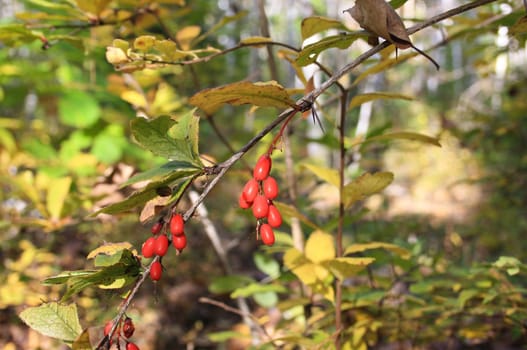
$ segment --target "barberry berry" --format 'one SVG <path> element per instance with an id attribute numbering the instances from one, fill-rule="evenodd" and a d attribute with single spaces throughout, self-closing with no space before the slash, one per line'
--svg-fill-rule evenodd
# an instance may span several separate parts
<path id="1" fill-rule="evenodd" d="M 148 258 L 150 258 L 154 256 L 154 249 L 156 241 L 156 238 L 154 237 L 150 237 L 143 243 L 142 248 L 142 253 L 143 257 Z"/>
<path id="2" fill-rule="evenodd" d="M 260 227 L 259 234 L 260 232 L 260 237 L 262 241 L 265 245 L 271 246 L 274 244 L 275 240 L 275 236 L 272 227 L 268 224 L 263 223 Z"/>
<path id="3" fill-rule="evenodd" d="M 270 226 L 275 228 L 279 227 L 282 223 L 282 217 L 275 205 L 271 204 L 270 203 L 267 217 L 267 221 Z"/>
<path id="4" fill-rule="evenodd" d="M 270 159 L 269 155 L 265 154 L 260 157 L 256 164 L 254 169 L 253 170 L 253 175 L 254 179 L 258 181 L 262 181 L 266 179 L 269 175 L 272 164 L 271 157 Z"/>
<path id="5" fill-rule="evenodd" d="M 154 246 L 154 254 L 161 256 L 161 257 L 165 255 L 168 249 L 169 242 L 167 237 L 164 233 L 156 238 Z"/>
<path id="6" fill-rule="evenodd" d="M 276 181 L 273 177 L 269 176 L 263 181 L 263 190 L 264 194 L 267 199 L 272 200 L 276 198 L 278 194 L 278 186 Z"/>
<path id="7" fill-rule="evenodd" d="M 152 225 L 151 229 L 151 233 L 154 235 L 156 235 L 161 232 L 162 226 L 163 228 L 163 223 L 159 221 Z"/>
<path id="8" fill-rule="evenodd" d="M 138 346 L 134 343 L 130 342 L 127 342 L 126 346 L 126 350 L 140 350 Z"/>
<path id="9" fill-rule="evenodd" d="M 133 334 L 135 331 L 135 327 L 131 318 L 127 317 L 126 317 L 123 322 L 122 330 L 124 335 L 126 338 L 130 338 Z"/>
<path id="10" fill-rule="evenodd" d="M 184 224 L 183 217 L 179 214 L 173 214 L 170 220 L 170 232 L 174 235 L 183 235 L 184 233 Z"/>
<path id="11" fill-rule="evenodd" d="M 150 270 L 150 277 L 153 281 L 157 281 L 160 280 L 162 273 L 162 266 L 160 262 L 158 261 L 156 261 L 152 263 Z"/>
<path id="12" fill-rule="evenodd" d="M 262 195 L 257 195 L 253 203 L 252 210 L 253 214 L 255 218 L 259 219 L 267 217 L 269 209 L 268 200 Z"/>
<path id="13" fill-rule="evenodd" d="M 247 203 L 252 203 L 258 194 L 259 186 L 259 185 L 258 181 L 253 178 L 252 177 L 245 185 L 242 192 L 243 196 L 243 197 Z"/>
<path id="14" fill-rule="evenodd" d="M 245 199 L 242 192 L 242 194 L 240 194 L 238 201 L 239 207 L 242 209 L 247 209 L 251 207 L 252 203 L 248 203 Z"/>
<path id="15" fill-rule="evenodd" d="M 186 235 L 181 235 L 179 236 L 173 236 L 172 239 L 172 243 L 175 248 L 180 252 L 187 246 L 187 242 Z"/>

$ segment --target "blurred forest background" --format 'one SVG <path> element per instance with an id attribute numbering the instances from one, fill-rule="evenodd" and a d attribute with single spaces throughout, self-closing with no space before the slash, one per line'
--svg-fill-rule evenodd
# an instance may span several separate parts
<path id="1" fill-rule="evenodd" d="M 28 328 L 17 316 L 26 307 L 61 298 L 63 286 L 45 286 L 40 281 L 61 271 L 91 268 L 87 254 L 105 242 L 129 242 L 138 250 L 151 227 L 139 221 L 139 209 L 128 214 L 88 216 L 105 205 L 124 199 L 132 190 L 119 187 L 129 176 L 164 162 L 131 141 L 129 122 L 138 116 L 183 115 L 193 109 L 187 99 L 202 89 L 242 80 L 259 81 L 276 80 L 286 88 L 306 89 L 298 74 L 299 70 L 318 87 L 328 77 L 315 65 L 300 67 L 291 64 L 291 53 L 280 47 L 244 47 L 201 64 L 185 66 L 172 65 L 133 71 L 116 71 L 104 54 L 115 38 L 131 41 L 144 33 L 164 38 L 171 32 L 182 49 L 230 48 L 250 36 L 267 36 L 298 49 L 329 34 L 324 31 L 302 41 L 301 21 L 308 16 L 324 16 L 340 20 L 350 31 L 361 29 L 344 10 L 353 6 L 352 0 L 221 0 L 217 1 L 153 0 L 78 1 L 0 0 L 0 339 L 0 349 L 57 349 L 65 346 Z M 437 137 L 443 147 L 407 140 L 390 140 L 364 143 L 349 150 L 349 177 L 381 170 L 395 173 L 393 184 L 346 213 L 345 242 L 389 242 L 405 248 L 411 255 L 407 260 L 377 249 L 368 255 L 377 258 L 372 267 L 349 281 L 348 301 L 359 300 L 345 312 L 354 337 L 353 349 L 437 348 L 520 349 L 527 343 L 526 279 L 527 223 L 527 60 L 525 8 L 521 1 L 497 1 L 439 23 L 412 36 L 415 46 L 427 51 L 441 66 L 439 72 L 420 55 L 366 77 L 350 89 L 349 100 L 356 94 L 384 91 L 412 96 L 412 100 L 382 99 L 363 103 L 347 112 L 348 141 L 396 131 L 411 131 Z M 294 279 L 282 266 L 280 250 L 264 249 L 254 238 L 254 218 L 238 209 L 237 199 L 251 166 L 272 140 L 270 134 L 236 165 L 203 202 L 227 252 L 229 269 L 226 273 L 206 235 L 199 217 L 188 222 L 189 247 L 183 254 L 166 256 L 164 278 L 159 284 L 145 283 L 127 314 L 136 322 L 136 343 L 143 349 L 235 349 L 247 346 L 241 335 L 249 331 L 237 314 L 199 301 L 202 296 L 235 305 L 217 279 L 230 273 L 268 282 L 269 268 L 281 275 L 272 282 L 293 289 Z M 303 165 L 305 159 L 325 167 L 337 166 L 337 89 L 331 89 L 316 101 L 323 129 L 309 118 L 294 120 L 287 136 L 286 152 L 275 152 L 273 170 L 282 188 L 281 198 L 318 225 L 334 229 L 339 193 Z M 280 111 L 228 106 L 200 122 L 200 153 L 215 162 L 225 160 L 273 120 Z M 74 298 L 83 328 L 100 327 L 115 315 L 122 298 L 118 291 L 88 288 Z M 266 317 L 270 333 L 287 331 L 298 315 L 286 311 L 296 302 L 288 292 L 270 292 L 247 298 L 253 314 Z M 409 0 L 397 10 L 407 24 L 416 23 L 466 2 Z M 370 47 L 361 39 L 345 50 L 333 48 L 321 53 L 317 60 L 334 72 Z M 99 24 L 96 16 L 116 8 L 134 20 L 110 25 Z M 339 81 L 349 87 L 368 68 L 386 58 L 376 55 Z M 285 213 L 279 245 L 287 245 L 293 220 Z M 309 238 L 310 226 L 300 223 L 305 237 Z M 192 190 L 198 191 L 207 179 L 201 178 Z M 189 206 L 188 197 L 180 205 Z"/>

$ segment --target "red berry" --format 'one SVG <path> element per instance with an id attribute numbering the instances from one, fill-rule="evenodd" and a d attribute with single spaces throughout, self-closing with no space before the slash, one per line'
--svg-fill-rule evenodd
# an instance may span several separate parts
<path id="1" fill-rule="evenodd" d="M 155 235 L 161 232 L 162 226 L 163 228 L 163 223 L 161 222 L 156 222 L 151 228 L 151 233 Z"/>
<path id="2" fill-rule="evenodd" d="M 267 155 L 262 155 L 257 162 L 254 169 L 253 170 L 253 177 L 258 181 L 263 181 L 269 175 L 272 163 L 271 158 L 266 154 Z"/>
<path id="3" fill-rule="evenodd" d="M 156 261 L 152 263 L 150 270 L 150 277 L 153 281 L 157 281 L 160 280 L 162 273 L 162 266 L 160 262 L 158 261 Z"/>
<path id="4" fill-rule="evenodd" d="M 133 334 L 135 331 L 135 327 L 131 318 L 127 317 L 126 317 L 123 323 L 122 329 L 123 333 L 126 338 L 130 338 Z"/>
<path id="5" fill-rule="evenodd" d="M 155 241 L 154 249 L 154 253 L 159 256 L 164 256 L 166 253 L 168 249 L 169 242 L 167 236 L 163 234 L 163 235 L 158 236 Z"/>
<path id="6" fill-rule="evenodd" d="M 269 205 L 269 210 L 267 218 L 267 221 L 270 226 L 275 228 L 279 227 L 282 223 L 282 217 L 280 213 L 276 207 L 272 204 Z"/>
<path id="7" fill-rule="evenodd" d="M 126 350 L 140 350 L 138 346 L 135 343 L 129 342 L 126 345 Z"/>
<path id="8" fill-rule="evenodd" d="M 275 238 L 274 233 L 272 227 L 268 224 L 262 224 L 260 227 L 260 231 L 259 231 L 262 242 L 266 245 L 271 246 L 275 243 Z"/>
<path id="9" fill-rule="evenodd" d="M 179 236 L 173 236 L 172 239 L 173 237 L 172 243 L 175 248 L 180 252 L 186 247 L 187 243 L 186 235 L 183 235 Z"/>
<path id="10" fill-rule="evenodd" d="M 156 238 L 154 237 L 150 237 L 143 243 L 142 248 L 142 253 L 143 257 L 147 258 L 151 258 L 154 254 L 154 249 L 156 241 Z"/>
<path id="11" fill-rule="evenodd" d="M 256 197 L 258 193 L 259 186 L 258 181 L 253 178 L 252 177 L 245 185 L 243 189 L 242 195 L 246 202 L 251 203 L 253 202 Z"/>
<path id="12" fill-rule="evenodd" d="M 107 336 L 108 336 L 110 332 L 113 325 L 113 323 L 111 320 L 109 321 L 105 324 L 104 331 L 104 335 Z"/>
<path id="13" fill-rule="evenodd" d="M 247 209 L 251 207 L 252 203 L 248 203 L 245 199 L 242 192 L 242 195 L 241 193 L 238 200 L 239 206 L 239 207 L 243 209 Z"/>
<path id="14" fill-rule="evenodd" d="M 170 222 L 170 232 L 174 235 L 183 235 L 184 233 L 184 222 L 182 216 L 179 214 L 175 214 L 171 217 Z"/>
<path id="15" fill-rule="evenodd" d="M 262 195 L 258 195 L 255 199 L 253 203 L 252 209 L 254 217 L 258 219 L 264 218 L 268 216 L 269 207 L 267 199 Z"/>
<path id="16" fill-rule="evenodd" d="M 276 198 L 278 194 L 278 186 L 276 181 L 273 177 L 269 176 L 263 182 L 263 190 L 264 194 L 267 199 L 272 200 Z"/>

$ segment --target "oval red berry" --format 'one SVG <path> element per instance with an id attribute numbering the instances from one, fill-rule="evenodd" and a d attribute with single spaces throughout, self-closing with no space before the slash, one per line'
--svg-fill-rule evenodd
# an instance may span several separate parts
<path id="1" fill-rule="evenodd" d="M 107 336 L 108 336 L 110 332 L 113 325 L 113 322 L 112 321 L 108 321 L 105 325 L 104 330 L 104 335 Z"/>
<path id="2" fill-rule="evenodd" d="M 150 258 L 154 256 L 154 249 L 156 241 L 156 238 L 154 237 L 150 237 L 143 243 L 142 248 L 142 253 L 143 257 L 148 258 Z"/>
<path id="3" fill-rule="evenodd" d="M 252 203 L 248 203 L 245 199 L 242 192 L 239 197 L 238 200 L 239 207 L 243 209 L 247 209 L 251 207 Z"/>
<path id="4" fill-rule="evenodd" d="M 163 225 L 161 222 L 156 222 L 151 228 L 151 233 L 155 235 L 161 232 Z"/>
<path id="5" fill-rule="evenodd" d="M 122 329 L 123 333 L 126 338 L 130 338 L 134 334 L 135 330 L 135 327 L 131 318 L 127 317 L 126 317 L 123 323 Z"/>
<path id="6" fill-rule="evenodd" d="M 267 221 L 270 226 L 276 228 L 282 225 L 282 217 L 280 213 L 276 207 L 272 204 L 270 205 L 269 206 L 269 213 L 268 211 Z"/>
<path id="7" fill-rule="evenodd" d="M 140 350 L 138 346 L 135 343 L 129 342 L 126 345 L 126 350 Z"/>
<path id="8" fill-rule="evenodd" d="M 272 164 L 271 158 L 267 155 L 262 155 L 259 159 L 256 164 L 254 169 L 253 170 L 253 176 L 257 181 L 261 181 L 265 180 L 268 176 L 270 172 Z"/>
<path id="9" fill-rule="evenodd" d="M 260 227 L 260 232 L 259 230 L 261 241 L 266 245 L 271 246 L 275 243 L 275 238 L 274 233 L 272 227 L 268 224 L 262 224 Z"/>
<path id="10" fill-rule="evenodd" d="M 160 280 L 162 273 L 162 266 L 160 262 L 158 261 L 153 262 L 150 269 L 150 277 L 153 281 L 157 281 Z"/>
<path id="11" fill-rule="evenodd" d="M 276 198 L 278 194 L 278 185 L 276 181 L 273 177 L 269 176 L 264 180 L 263 185 L 263 190 L 264 194 L 267 199 L 272 200 Z"/>
<path id="12" fill-rule="evenodd" d="M 160 256 L 164 256 L 166 253 L 168 249 L 169 242 L 167 236 L 163 234 L 157 237 L 155 242 L 154 249 L 154 254 Z"/>
<path id="13" fill-rule="evenodd" d="M 174 235 L 183 235 L 184 233 L 184 222 L 182 216 L 179 214 L 175 214 L 171 217 L 170 222 L 170 232 Z"/>
<path id="14" fill-rule="evenodd" d="M 253 178 L 252 177 L 245 185 L 242 192 L 243 196 L 243 197 L 247 203 L 252 203 L 258 194 L 259 186 L 258 181 Z"/>
<path id="15" fill-rule="evenodd" d="M 187 245 L 187 242 L 186 235 L 181 235 L 179 236 L 173 236 L 172 239 L 173 237 L 172 243 L 175 248 L 179 251 L 181 252 Z"/>
<path id="16" fill-rule="evenodd" d="M 267 217 L 269 209 L 269 207 L 267 199 L 262 195 L 257 195 L 257 196 L 254 201 L 252 207 L 252 211 L 255 218 L 259 219 Z"/>

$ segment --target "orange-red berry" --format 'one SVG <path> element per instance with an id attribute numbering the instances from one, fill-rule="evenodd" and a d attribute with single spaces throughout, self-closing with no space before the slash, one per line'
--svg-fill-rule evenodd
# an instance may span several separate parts
<path id="1" fill-rule="evenodd" d="M 271 157 L 270 159 L 269 155 L 265 154 L 260 157 L 256 164 L 254 169 L 253 170 L 253 176 L 257 181 L 261 181 L 265 180 L 268 176 L 269 175 L 272 164 Z"/>
<path id="2" fill-rule="evenodd" d="M 135 331 L 135 327 L 131 318 L 127 317 L 123 320 L 122 331 L 124 335 L 126 338 L 130 338 L 132 336 Z"/>
<path id="3" fill-rule="evenodd" d="M 264 194 L 267 199 L 272 200 L 276 198 L 278 194 L 278 186 L 276 181 L 273 177 L 269 176 L 263 181 L 263 190 Z"/>
<path id="4" fill-rule="evenodd" d="M 252 177 L 245 185 L 242 192 L 243 196 L 243 197 L 247 203 L 252 203 L 258 194 L 259 186 L 259 185 L 258 181 L 253 178 Z"/>
<path id="5" fill-rule="evenodd" d="M 267 217 L 269 209 L 267 198 L 264 197 L 266 196 L 261 195 L 257 195 L 253 203 L 252 207 L 252 211 L 255 218 L 259 219 Z"/>
<path id="6" fill-rule="evenodd" d="M 184 224 L 183 217 L 179 214 L 173 214 L 170 220 L 170 232 L 174 235 L 183 235 L 184 233 Z"/>
<path id="7" fill-rule="evenodd" d="M 271 246 L 275 243 L 275 238 L 274 233 L 272 227 L 268 224 L 262 224 L 259 231 L 261 240 L 266 245 Z"/>
<path id="8" fill-rule="evenodd" d="M 163 228 L 163 223 L 161 222 L 156 222 L 151 228 L 151 233 L 155 235 L 161 232 L 162 226 Z"/>
<path id="9" fill-rule="evenodd" d="M 153 281 L 157 281 L 160 280 L 162 273 L 162 266 L 160 262 L 158 261 L 156 261 L 152 263 L 150 270 L 150 277 Z"/>
<path id="10" fill-rule="evenodd" d="M 187 242 L 186 235 L 182 235 L 178 236 L 173 236 L 172 239 L 172 243 L 175 248 L 179 251 L 181 252 L 187 245 Z"/>
<path id="11" fill-rule="evenodd" d="M 276 228 L 282 225 L 282 217 L 278 209 L 272 204 L 270 204 L 268 213 L 267 217 L 267 221 L 270 226 Z"/>
<path id="12" fill-rule="evenodd" d="M 164 234 L 159 236 L 158 236 L 155 241 L 154 248 L 154 254 L 161 256 L 161 257 L 165 255 L 168 249 L 169 243 L 167 236 Z"/>
<path id="13" fill-rule="evenodd" d="M 149 258 L 153 257 L 154 253 L 154 249 L 156 242 L 156 238 L 154 237 L 150 237 L 143 243 L 142 248 L 142 253 L 143 257 L 148 258 Z"/>
<path id="14" fill-rule="evenodd" d="M 126 350 L 140 350 L 138 346 L 135 343 L 129 342 L 126 345 Z"/>
<path id="15" fill-rule="evenodd" d="M 251 207 L 252 203 L 248 203 L 245 199 L 243 195 L 243 193 L 241 193 L 238 199 L 238 203 L 240 208 L 245 209 L 247 209 Z"/>

